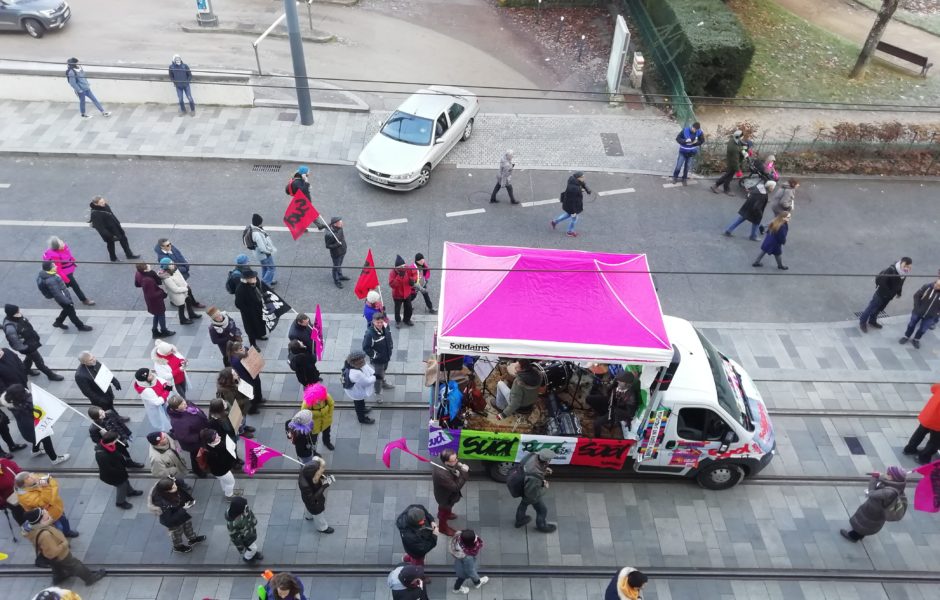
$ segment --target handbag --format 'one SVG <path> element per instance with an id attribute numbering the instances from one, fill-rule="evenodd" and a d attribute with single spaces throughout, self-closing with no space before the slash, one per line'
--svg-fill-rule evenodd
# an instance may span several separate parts
<path id="1" fill-rule="evenodd" d="M 39 538 L 44 531 L 40 531 L 36 538 L 35 549 L 36 554 L 34 563 L 36 567 L 41 568 L 47 569 L 51 569 L 53 565 L 52 561 L 46 557 L 40 552 L 38 544 Z"/>

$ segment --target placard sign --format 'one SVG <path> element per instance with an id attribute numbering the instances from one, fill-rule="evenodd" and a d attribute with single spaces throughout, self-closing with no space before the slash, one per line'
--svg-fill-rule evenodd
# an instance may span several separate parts
<path id="1" fill-rule="evenodd" d="M 622 469 L 630 449 L 636 441 L 632 440 L 624 440 L 593 438 L 579 438 L 577 442 L 577 446 L 569 464 L 599 468 Z"/>
<path id="2" fill-rule="evenodd" d="M 543 436 L 522 434 L 519 446 L 517 451 L 516 462 L 521 462 L 529 453 L 536 453 L 544 449 L 552 450 L 556 453 L 556 457 L 551 461 L 551 464 L 570 464 L 576 448 L 577 438 L 549 436 Z"/>
<path id="3" fill-rule="evenodd" d="M 514 462 L 517 457 L 521 434 L 510 433 L 463 430 L 460 435 L 458 454 L 459 458 L 497 461 Z"/>

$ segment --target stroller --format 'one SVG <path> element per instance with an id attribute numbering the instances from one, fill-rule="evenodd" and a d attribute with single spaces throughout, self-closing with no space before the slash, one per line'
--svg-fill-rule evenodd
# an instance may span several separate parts
<path id="1" fill-rule="evenodd" d="M 741 188 L 747 192 L 756 185 L 765 183 L 771 180 L 778 181 L 780 176 L 775 167 L 775 155 L 772 154 L 767 157 L 766 161 L 762 160 L 757 152 L 749 145 L 745 159 L 747 172 L 742 174 L 738 181 Z"/>

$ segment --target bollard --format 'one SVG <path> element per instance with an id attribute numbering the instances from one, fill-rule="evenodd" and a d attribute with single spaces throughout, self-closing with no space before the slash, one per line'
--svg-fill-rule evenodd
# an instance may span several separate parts
<path id="1" fill-rule="evenodd" d="M 540 22 L 541 8 L 542 4 L 542 0 L 538 0 L 537 20 L 537 24 L 538 23 Z"/>
<path id="2" fill-rule="evenodd" d="M 577 62 L 581 62 L 583 48 L 585 40 L 585 35 L 582 34 L 580 38 L 578 49 L 578 53 Z"/>
<path id="3" fill-rule="evenodd" d="M 563 15 L 560 19 L 560 22 L 558 30 L 556 37 L 556 42 L 560 40 L 560 37 L 564 23 L 565 18 Z"/>

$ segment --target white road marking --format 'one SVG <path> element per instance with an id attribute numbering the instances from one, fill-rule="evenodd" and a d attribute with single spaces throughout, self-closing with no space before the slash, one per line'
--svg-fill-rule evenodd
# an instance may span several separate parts
<path id="1" fill-rule="evenodd" d="M 382 221 L 369 222 L 365 224 L 368 227 L 373 227 L 390 225 L 406 223 L 408 222 L 408 218 L 402 218 L 400 219 L 394 219 Z"/>
<path id="2" fill-rule="evenodd" d="M 560 199 L 554 198 L 556 199 L 550 199 L 546 200 L 525 202 L 521 203 L 521 207 L 527 207 L 543 205 L 558 203 L 560 203 Z"/>
<path id="3" fill-rule="evenodd" d="M 663 184 L 663 187 L 666 188 L 683 187 L 684 185 L 683 183 L 679 182 L 677 183 L 667 183 Z M 687 185 L 695 185 L 699 182 L 692 180 L 687 182 Z"/>
<path id="4" fill-rule="evenodd" d="M 0 189 L 4 189 L 12 187 L 11 186 L 11 184 L 7 183 L 0 183 Z"/>
<path id="5" fill-rule="evenodd" d="M 164 230 L 168 229 L 187 230 L 206 230 L 243 231 L 245 226 L 241 225 L 200 225 L 196 224 L 122 223 L 123 228 Z M 87 222 L 45 221 L 8 220 L 0 220 L 0 226 L 37 227 L 77 227 L 86 228 L 90 226 Z M 281 226 L 264 227 L 266 231 L 287 232 L 288 228 Z"/>
<path id="6" fill-rule="evenodd" d="M 625 188 L 623 189 L 612 190 L 604 191 L 600 191 L 596 193 L 600 197 L 619 194 L 634 193 L 636 189 L 632 188 Z"/>
<path id="7" fill-rule="evenodd" d="M 485 213 L 486 211 L 482 207 L 477 209 L 466 210 L 460 211 L 450 212 L 446 213 L 446 217 L 453 217 Z"/>

